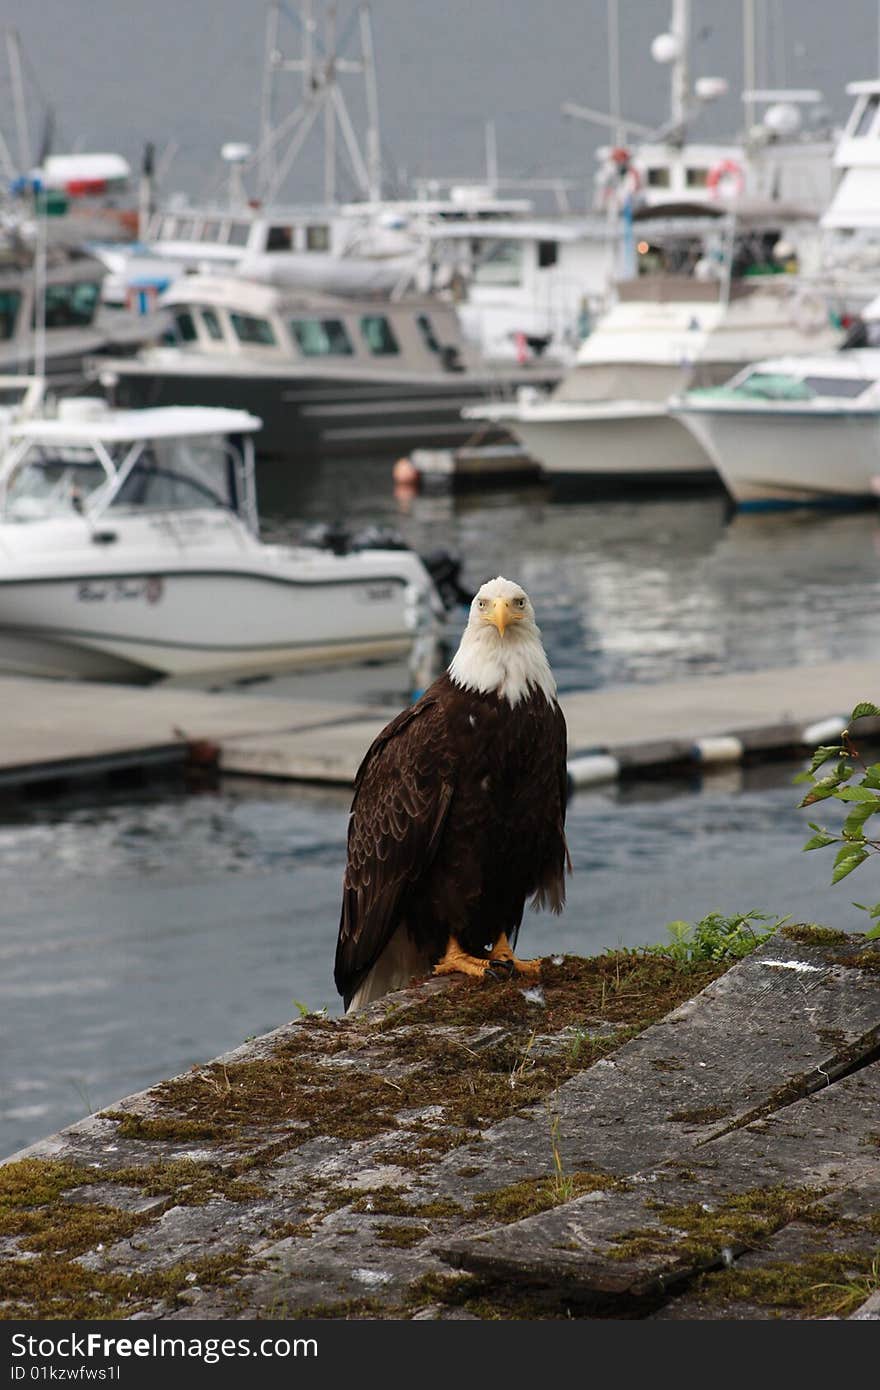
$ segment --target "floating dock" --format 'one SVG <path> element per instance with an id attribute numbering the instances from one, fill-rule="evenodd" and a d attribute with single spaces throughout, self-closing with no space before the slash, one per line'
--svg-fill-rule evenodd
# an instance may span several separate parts
<path id="1" fill-rule="evenodd" d="M 365 749 L 396 710 L 364 704 L 287 700 L 251 694 L 208 693 L 159 686 L 140 688 L 0 677 L 0 789 L 70 783 L 132 769 L 215 762 L 223 774 L 351 786 Z M 876 662 L 850 662 L 696 678 L 681 682 L 564 694 L 561 699 L 569 730 L 569 773 L 572 786 L 586 786 L 629 776 L 693 767 L 711 767 L 798 751 L 837 739 L 852 708 L 863 699 L 880 703 L 880 676 Z M 862 721 L 861 733 L 877 733 L 878 722 Z"/>
<path id="2" fill-rule="evenodd" d="M 90 1117 L 0 1164 L 0 1318 L 284 1319 L 373 1318 L 877 1319 L 880 1224 L 880 942 L 816 927 L 785 927 L 738 963 L 680 962 L 654 952 L 546 959 L 540 984 L 435 980 L 378 1001 L 363 1013 L 334 1020 L 313 1014 Z"/>
<path id="3" fill-rule="evenodd" d="M 544 472 L 539 462 L 517 443 L 502 444 L 466 444 L 454 449 L 414 449 L 408 459 L 419 484 L 425 490 L 448 490 L 502 483 L 534 483 L 544 480 Z"/>

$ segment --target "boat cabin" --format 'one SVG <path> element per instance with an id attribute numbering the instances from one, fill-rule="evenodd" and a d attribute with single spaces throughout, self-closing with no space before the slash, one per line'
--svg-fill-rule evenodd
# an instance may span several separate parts
<path id="1" fill-rule="evenodd" d="M 36 293 L 32 254 L 29 248 L 26 255 L 16 246 L 0 246 L 0 360 L 23 369 L 34 356 L 36 334 L 41 330 L 88 329 L 93 325 L 99 306 L 101 283 L 106 273 L 105 267 L 96 259 L 67 251 L 50 254 L 47 259 L 45 292 L 42 301 Z"/>
<path id="2" fill-rule="evenodd" d="M 343 297 L 307 293 L 220 274 L 184 276 L 163 298 L 162 303 L 171 313 L 171 326 L 165 342 L 188 355 L 231 359 L 257 367 L 358 369 L 373 368 L 427 374 L 465 370 L 467 356 L 454 306 L 435 299 L 390 299 L 386 296 Z"/>
<path id="3" fill-rule="evenodd" d="M 0 521 L 14 523 L 82 516 L 91 526 L 108 512 L 115 514 L 221 509 L 237 513 L 255 536 L 258 532 L 252 433 L 261 427 L 260 420 L 244 411 L 201 407 L 169 407 L 128 411 L 111 410 L 104 399 L 84 397 L 59 401 L 56 415 L 41 414 L 9 426 L 9 444 L 0 466 Z"/>

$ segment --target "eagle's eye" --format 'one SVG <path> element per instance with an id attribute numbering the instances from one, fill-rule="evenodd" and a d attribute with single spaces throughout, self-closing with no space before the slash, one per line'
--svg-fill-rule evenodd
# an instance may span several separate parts
<path id="1" fill-rule="evenodd" d="M 482 598 L 478 600 L 478 607 L 481 611 L 486 609 L 488 600 Z"/>
<path id="2" fill-rule="evenodd" d="M 526 600 L 524 596 L 520 596 L 522 597 L 517 597 L 513 600 L 516 607 L 524 609 Z"/>

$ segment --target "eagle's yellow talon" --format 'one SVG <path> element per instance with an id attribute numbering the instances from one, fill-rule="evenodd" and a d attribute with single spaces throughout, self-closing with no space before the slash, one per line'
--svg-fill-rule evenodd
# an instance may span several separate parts
<path id="1" fill-rule="evenodd" d="M 488 960 L 468 955 L 452 937 L 442 959 L 435 965 L 433 973 L 437 975 L 456 973 L 461 973 L 474 977 L 483 978 L 489 964 Z"/>

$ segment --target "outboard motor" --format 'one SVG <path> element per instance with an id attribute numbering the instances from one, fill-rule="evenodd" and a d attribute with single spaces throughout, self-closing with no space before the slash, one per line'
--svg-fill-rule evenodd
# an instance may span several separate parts
<path id="1" fill-rule="evenodd" d="M 376 524 L 371 524 L 356 533 L 352 539 L 352 548 L 358 550 L 369 550 L 373 549 L 390 550 L 407 550 L 411 548 L 399 533 L 391 528 Z"/>
<path id="2" fill-rule="evenodd" d="M 343 524 L 338 521 L 317 523 L 307 528 L 300 538 L 302 545 L 330 551 L 337 555 L 344 555 L 349 553 L 354 547 L 351 534 Z"/>
<path id="3" fill-rule="evenodd" d="M 461 584 L 462 561 L 443 548 L 421 555 L 422 561 L 429 573 L 440 595 L 446 609 L 450 611 L 460 605 L 469 606 L 474 595 Z"/>

